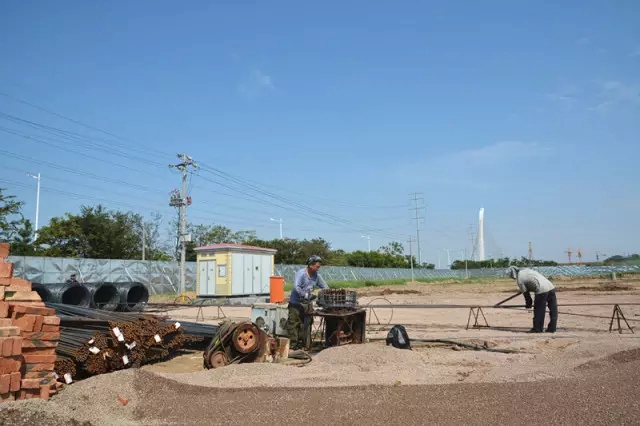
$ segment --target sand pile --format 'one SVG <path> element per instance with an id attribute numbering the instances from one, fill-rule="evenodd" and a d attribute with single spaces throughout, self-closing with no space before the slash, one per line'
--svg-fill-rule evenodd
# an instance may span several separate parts
<path id="1" fill-rule="evenodd" d="M 66 387 L 49 401 L 34 399 L 13 402 L 9 404 L 0 404 L 0 418 L 4 409 L 18 411 L 22 419 L 31 419 L 30 424 L 39 424 L 32 421 L 38 420 L 44 424 L 54 425 L 61 424 L 73 424 L 72 419 L 79 425 L 86 424 L 112 426 L 140 425 L 142 423 L 133 420 L 137 401 L 139 401 L 136 385 L 139 370 L 131 369 L 95 376 Z"/>

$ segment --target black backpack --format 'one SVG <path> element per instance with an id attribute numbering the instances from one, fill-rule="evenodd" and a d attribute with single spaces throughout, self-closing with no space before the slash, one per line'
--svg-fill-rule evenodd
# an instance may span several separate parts
<path id="1" fill-rule="evenodd" d="M 412 350 L 409 337 L 405 328 L 403 325 L 394 325 L 389 331 L 386 338 L 386 344 L 387 346 L 391 345 L 395 348 L 402 349 L 407 349 Z"/>

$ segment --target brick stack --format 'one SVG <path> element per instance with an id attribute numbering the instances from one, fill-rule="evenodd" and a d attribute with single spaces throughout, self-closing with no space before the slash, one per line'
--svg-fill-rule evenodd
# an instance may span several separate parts
<path id="1" fill-rule="evenodd" d="M 37 292 L 32 291 L 31 282 L 13 276 L 13 264 L 5 260 L 9 254 L 9 244 L 2 243 L 0 247 L 0 403 L 9 400 L 36 398 L 48 399 L 51 393 L 56 392 L 58 384 L 54 373 L 55 353 L 60 334 L 60 318 L 55 316 L 55 310 L 45 307 Z"/>

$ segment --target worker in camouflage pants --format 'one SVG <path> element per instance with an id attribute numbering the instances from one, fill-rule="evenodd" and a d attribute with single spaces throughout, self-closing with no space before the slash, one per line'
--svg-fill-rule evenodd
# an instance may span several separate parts
<path id="1" fill-rule="evenodd" d="M 311 293 L 316 286 L 322 289 L 327 289 L 329 288 L 317 271 L 320 269 L 322 260 L 319 256 L 313 255 L 308 259 L 307 266 L 296 272 L 294 280 L 294 285 L 290 297 L 288 308 L 288 317 L 287 326 L 288 336 L 290 340 L 291 349 L 296 350 L 301 349 L 304 345 L 304 339 L 306 331 L 304 327 L 304 321 L 305 313 L 310 310 L 310 303 L 317 297 Z"/>

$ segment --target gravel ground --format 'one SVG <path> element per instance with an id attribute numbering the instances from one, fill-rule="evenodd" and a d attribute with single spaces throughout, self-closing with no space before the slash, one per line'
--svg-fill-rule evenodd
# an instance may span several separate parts
<path id="1" fill-rule="evenodd" d="M 311 422 L 318 425 L 351 424 L 356 425 L 421 424 L 490 424 L 523 425 L 532 423 L 598 425 L 640 424 L 640 351 L 627 351 L 606 358 L 582 370 L 579 375 L 568 379 L 552 379 L 529 383 L 488 383 L 410 386 L 383 386 L 316 388 L 311 382 L 306 389 L 275 388 L 231 389 L 217 389 L 179 383 L 142 370 L 129 371 L 124 374 L 108 374 L 76 384 L 49 402 L 26 401 L 0 407 L 0 425 L 31 425 L 35 424 L 60 425 L 223 425 L 227 424 L 266 425 L 284 421 Z M 130 402 L 125 406 L 118 402 L 118 393 Z"/>

